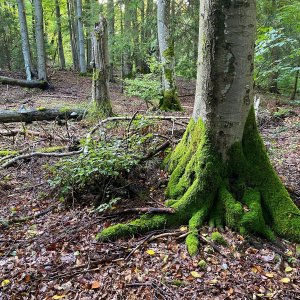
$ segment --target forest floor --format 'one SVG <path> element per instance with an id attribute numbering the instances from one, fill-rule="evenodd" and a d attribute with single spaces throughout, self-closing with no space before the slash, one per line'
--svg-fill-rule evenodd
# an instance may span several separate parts
<path id="1" fill-rule="evenodd" d="M 136 216 L 107 216 L 96 213 L 91 205 L 81 204 L 66 205 L 50 197 L 49 172 L 45 165 L 53 165 L 59 159 L 44 157 L 21 161 L 8 168 L 0 170 L 0 252 L 0 299 L 192 299 L 300 299 L 299 249 L 295 245 L 284 240 L 279 240 L 284 249 L 257 238 L 247 239 L 227 229 L 222 232 L 228 246 L 202 243 L 198 256 L 192 258 L 188 255 L 184 241 L 177 236 L 188 229 L 184 226 L 177 230 L 167 230 L 163 232 L 176 234 L 150 240 L 150 235 L 138 236 L 109 243 L 95 241 L 95 236 L 102 228 L 117 222 L 123 222 Z M 289 102 L 284 97 L 267 94 L 260 94 L 262 101 L 260 112 L 260 129 L 272 162 L 295 202 L 300 208 L 300 106 Z M 54 88 L 46 91 L 32 90 L 16 87 L 0 86 L 0 109 L 76 106 L 87 106 L 90 102 L 91 79 L 68 71 L 52 71 L 50 79 Z M 84 137 L 92 125 L 90 121 L 83 120 L 79 122 L 70 121 L 63 125 L 56 122 L 34 122 L 30 124 L 0 124 L 0 150 L 32 151 L 59 145 L 70 147 L 74 142 Z M 162 207 L 164 200 L 164 184 L 160 185 L 156 182 L 166 182 L 167 174 L 156 165 L 144 169 L 142 176 L 135 175 L 134 183 L 137 189 L 146 189 L 145 197 L 134 196 L 125 200 L 123 207 Z M 144 101 L 136 97 L 129 97 L 121 93 L 121 86 L 118 81 L 110 86 L 113 109 L 116 114 L 132 116 L 136 111 L 146 111 L 147 107 Z M 193 106 L 195 82 L 178 80 L 180 98 L 185 112 L 170 114 L 176 116 L 190 116 Z M 34 134 L 8 136 L 4 134 L 14 129 L 25 130 Z M 163 133 L 183 130 L 165 122 L 162 127 Z M 203 226 L 200 234 L 208 240 L 212 230 Z M 204 259 L 207 264 L 204 270 L 197 263 Z M 24 217 L 30 217 L 27 221 L 18 223 L 14 221 Z M 162 114 L 157 111 L 151 114 Z M 38 214 L 38 218 L 30 218 Z M 155 232 L 154 236 L 162 232 Z"/>

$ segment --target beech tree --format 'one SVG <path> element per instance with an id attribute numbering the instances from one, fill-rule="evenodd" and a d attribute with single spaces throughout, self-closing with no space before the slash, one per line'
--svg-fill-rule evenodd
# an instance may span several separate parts
<path id="1" fill-rule="evenodd" d="M 162 99 L 160 102 L 160 109 L 165 110 L 181 110 L 181 108 L 178 97 L 176 89 L 175 80 L 175 69 L 174 42 L 170 32 L 170 8 L 171 0 L 157 0 L 157 16 L 158 38 L 160 56 L 160 60 L 162 64 Z"/>
<path id="2" fill-rule="evenodd" d="M 257 130 L 253 106 L 253 67 L 256 21 L 256 0 L 237 1 L 203 0 L 200 5 L 200 17 L 198 71 L 195 103 L 192 117 L 181 141 L 168 159 L 168 166 L 171 173 L 167 189 L 168 205 L 174 209 L 174 214 L 166 214 L 142 217 L 127 224 L 118 224 L 107 228 L 98 234 L 99 240 L 108 240 L 141 232 L 189 223 L 189 234 L 186 239 L 189 253 L 195 255 L 199 247 L 198 229 L 207 219 L 211 226 L 227 226 L 246 234 L 257 234 L 273 241 L 277 235 L 296 241 L 300 241 L 300 213 L 272 167 L 269 160 L 262 140 Z"/>
<path id="3" fill-rule="evenodd" d="M 65 69 L 65 61 L 63 45 L 62 33 L 61 24 L 61 17 L 59 0 L 55 0 L 55 5 L 56 21 L 58 45 L 59 60 L 60 66 L 61 69 Z"/>
<path id="4" fill-rule="evenodd" d="M 22 49 L 23 55 L 26 74 L 27 80 L 32 80 L 33 74 L 34 74 L 31 56 L 28 31 L 26 16 L 25 11 L 24 0 L 17 0 L 18 10 L 19 21 L 20 25 L 20 29 L 22 45 Z"/>
<path id="5" fill-rule="evenodd" d="M 41 80 L 47 80 L 46 60 L 45 45 L 44 40 L 43 19 L 43 11 L 42 4 L 41 0 L 34 0 L 33 3 L 34 3 L 35 21 L 35 33 L 37 50 L 38 70 L 38 79 Z"/>
<path id="6" fill-rule="evenodd" d="M 85 54 L 84 35 L 82 17 L 82 0 L 76 0 L 77 15 L 78 31 L 78 40 L 79 56 L 79 60 L 80 72 L 82 73 L 86 73 L 87 69 L 86 65 Z"/>

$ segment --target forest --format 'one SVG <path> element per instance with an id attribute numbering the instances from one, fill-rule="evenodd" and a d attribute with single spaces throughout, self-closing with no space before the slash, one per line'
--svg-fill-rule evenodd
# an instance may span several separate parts
<path id="1" fill-rule="evenodd" d="M 300 220 L 300 2 L 296 0 L 14 0 L 0 0 L 0 299 L 285 299 L 300 299 Z"/>

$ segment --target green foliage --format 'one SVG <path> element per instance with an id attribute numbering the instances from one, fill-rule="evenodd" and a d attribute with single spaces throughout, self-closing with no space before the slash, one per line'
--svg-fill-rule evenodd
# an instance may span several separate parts
<path id="1" fill-rule="evenodd" d="M 153 101 L 156 106 L 159 102 L 162 97 L 160 91 L 160 83 L 159 81 L 154 74 L 146 74 L 144 75 L 140 75 L 133 79 L 125 79 L 125 93 L 129 96 L 137 96 L 143 99 L 147 102 L 149 101 Z"/>
<path id="2" fill-rule="evenodd" d="M 123 140 L 113 139 L 108 142 L 103 141 L 97 142 L 90 141 L 89 146 L 89 150 L 88 154 L 81 154 L 79 158 L 71 158 L 62 160 L 56 164 L 52 170 L 54 177 L 50 182 L 53 187 L 59 189 L 59 196 L 69 200 L 71 196 L 75 198 L 88 191 L 103 192 L 111 180 L 114 180 L 124 172 L 129 172 L 138 162 L 133 151 L 128 150 L 123 146 Z"/>

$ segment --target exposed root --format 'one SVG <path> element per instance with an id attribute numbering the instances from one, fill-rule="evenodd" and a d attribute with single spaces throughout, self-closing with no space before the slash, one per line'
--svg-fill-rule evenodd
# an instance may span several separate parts
<path id="1" fill-rule="evenodd" d="M 167 196 L 173 200 L 168 200 L 167 205 L 175 210 L 174 215 L 145 216 L 127 224 L 120 224 L 104 229 L 97 237 L 103 240 L 115 239 L 122 236 L 189 223 L 189 233 L 186 239 L 188 250 L 191 255 L 197 255 L 201 238 L 198 234 L 198 230 L 207 219 L 212 227 L 216 227 L 225 225 L 244 234 L 253 233 L 264 237 L 271 241 L 275 240 L 274 230 L 276 234 L 289 238 L 296 241 L 300 241 L 300 225 L 299 210 L 292 201 L 273 169 L 269 161 L 255 124 L 254 110 L 251 110 L 245 127 L 243 141 L 234 145 L 228 154 L 229 159 L 226 165 L 222 162 L 221 157 L 213 148 L 204 125 L 200 120 L 196 123 L 191 120 L 182 140 L 168 159 L 168 164 L 171 174 L 167 190 Z"/>

